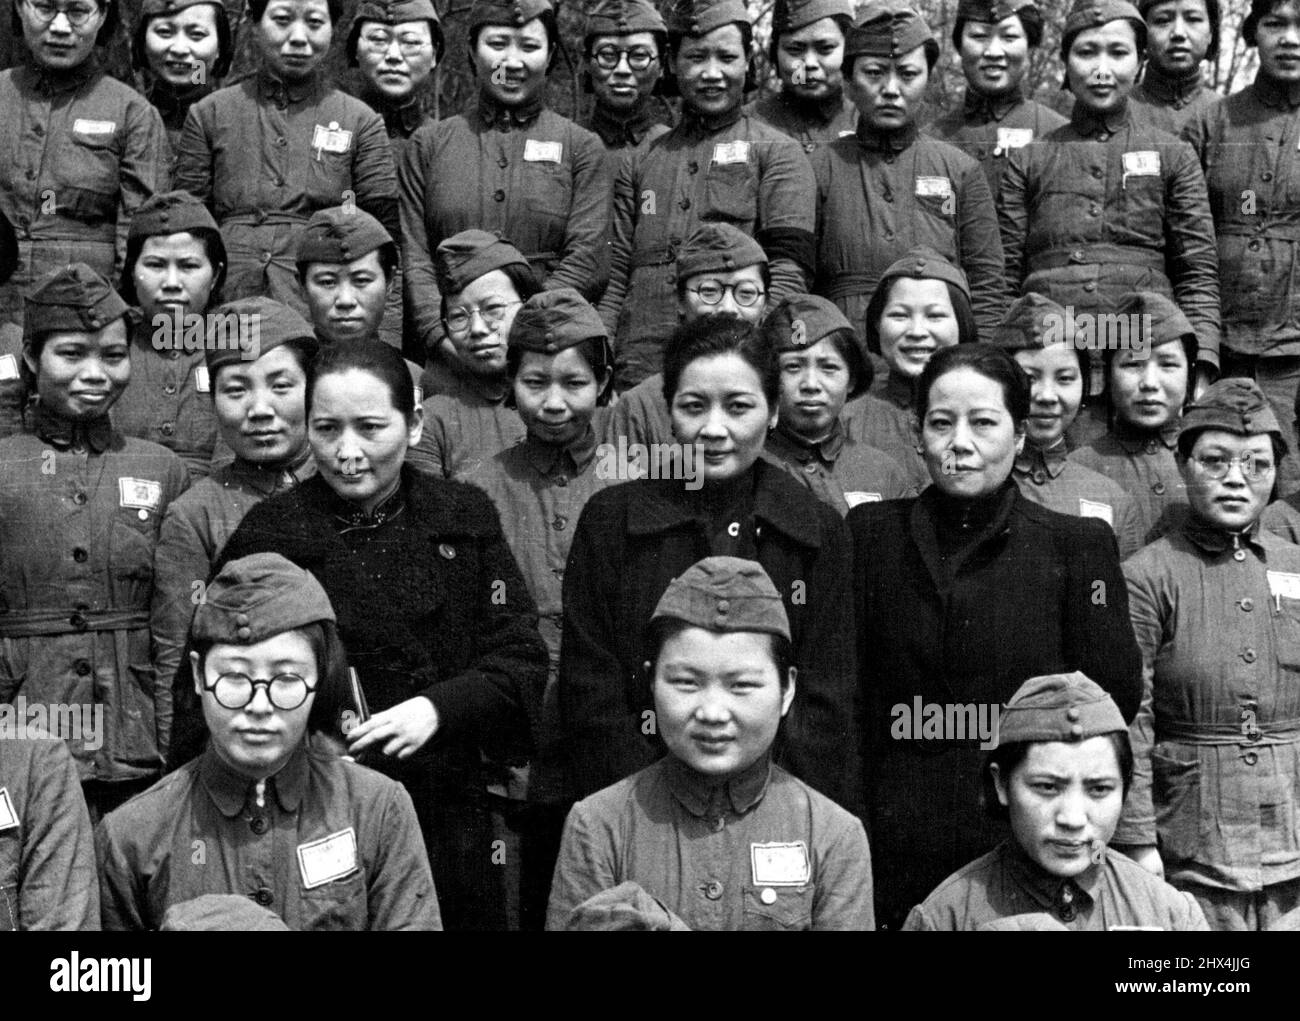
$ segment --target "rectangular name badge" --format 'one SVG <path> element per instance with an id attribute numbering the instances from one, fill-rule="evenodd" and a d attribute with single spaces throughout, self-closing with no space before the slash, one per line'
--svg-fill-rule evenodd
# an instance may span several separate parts
<path id="1" fill-rule="evenodd" d="M 7 788 L 0 787 L 0 832 L 19 826 L 19 820 Z"/>
<path id="2" fill-rule="evenodd" d="M 116 130 L 116 122 L 79 118 L 74 121 L 73 132 L 77 134 L 94 135 L 112 135 Z"/>
<path id="3" fill-rule="evenodd" d="M 210 393 L 210 378 L 209 371 L 206 365 L 200 365 L 195 368 L 194 374 L 195 388 L 198 393 Z"/>
<path id="4" fill-rule="evenodd" d="M 803 886 L 809 882 L 811 876 L 809 855 L 806 844 L 802 841 L 788 843 L 751 843 L 752 882 L 757 886 Z"/>
<path id="5" fill-rule="evenodd" d="M 528 139 L 525 144 L 523 159 L 527 162 L 547 162 L 558 164 L 562 162 L 562 143 L 557 141 L 544 141 Z"/>
<path id="6" fill-rule="evenodd" d="M 1275 571 L 1266 571 L 1270 594 L 1277 598 L 1300 599 L 1300 574 Z"/>
<path id="7" fill-rule="evenodd" d="M 121 477 L 119 483 L 120 506 L 126 508 L 149 510 L 156 509 L 161 500 L 161 483 L 156 481 Z"/>
<path id="8" fill-rule="evenodd" d="M 858 491 L 844 492 L 844 497 L 847 504 L 850 509 L 862 503 L 875 502 L 881 502 L 883 498 L 881 493 Z"/>
<path id="9" fill-rule="evenodd" d="M 997 141 L 994 155 L 1006 154 L 1012 150 L 1022 148 L 1030 144 L 1033 140 L 1033 130 L 1029 128 L 1009 128 L 999 127 L 997 134 Z"/>
<path id="10" fill-rule="evenodd" d="M 1133 152 L 1125 152 L 1122 157 L 1123 172 L 1125 176 L 1159 176 L 1161 172 L 1160 152 L 1156 151 L 1135 151 Z"/>
<path id="11" fill-rule="evenodd" d="M 921 176 L 916 179 L 915 195 L 919 197 L 929 197 L 946 198 L 952 196 L 952 186 L 948 177 L 931 177 Z"/>
<path id="12" fill-rule="evenodd" d="M 331 122 L 328 126 L 315 125 L 313 135 L 312 148 L 316 150 L 319 158 L 319 152 L 344 153 L 350 150 L 352 139 L 352 131 L 341 129 L 338 122 Z"/>
<path id="13" fill-rule="evenodd" d="M 1084 517 L 1089 517 L 1102 519 L 1113 528 L 1114 524 L 1112 507 L 1104 503 L 1091 501 L 1079 498 L 1079 516 Z"/>
<path id="14" fill-rule="evenodd" d="M 16 356 L 12 354 L 6 354 L 0 357 L 0 381 L 9 380 L 15 380 L 20 378 L 18 362 Z"/>
<path id="15" fill-rule="evenodd" d="M 298 846 L 297 852 L 304 888 L 312 889 L 349 875 L 357 870 L 357 849 L 355 831 L 350 827 L 344 830 Z"/>
<path id="16" fill-rule="evenodd" d="M 712 161 L 715 165 L 742 164 L 749 163 L 749 142 L 745 140 L 734 140 L 730 142 L 715 144 Z"/>

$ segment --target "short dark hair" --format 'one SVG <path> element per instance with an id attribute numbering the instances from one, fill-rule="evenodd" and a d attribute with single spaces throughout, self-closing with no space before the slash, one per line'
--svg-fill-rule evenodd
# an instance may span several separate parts
<path id="1" fill-rule="evenodd" d="M 996 764 L 1005 783 L 1012 773 L 1025 759 L 1029 750 L 1036 742 L 1012 742 L 999 745 L 989 752 L 981 769 L 982 795 L 981 799 L 986 814 L 994 819 L 1005 820 L 1009 818 L 1009 811 L 999 800 L 991 766 Z M 1132 783 L 1134 771 L 1134 758 L 1129 733 L 1125 731 L 1112 731 L 1100 736 L 1109 738 L 1114 748 L 1121 776 L 1123 794 L 1127 796 Z"/>
<path id="2" fill-rule="evenodd" d="M 1030 384 L 1025 372 L 1008 352 L 989 343 L 977 342 L 970 344 L 959 344 L 941 349 L 932 356 L 917 380 L 915 391 L 916 412 L 918 420 L 923 421 L 929 408 L 931 390 L 939 378 L 951 372 L 965 368 L 983 375 L 1001 387 L 1005 404 L 1017 429 L 1024 425 L 1030 411 Z"/>
<path id="3" fill-rule="evenodd" d="M 215 8 L 215 21 L 218 40 L 218 55 L 212 66 L 212 80 L 223 79 L 228 72 L 234 56 L 234 40 L 227 13 L 223 4 L 218 0 L 208 0 L 207 5 Z M 172 16 L 172 12 L 163 12 L 140 19 L 131 41 L 132 66 L 138 70 L 145 70 L 149 66 L 145 49 L 145 38 L 148 24 L 159 18 Z"/>
<path id="4" fill-rule="evenodd" d="M 391 284 L 399 264 L 399 257 L 396 244 L 392 242 L 385 242 L 373 251 L 377 252 L 381 270 L 387 282 Z M 307 273 L 311 266 L 319 263 L 315 260 L 299 261 L 295 264 L 299 283 L 305 286 Z"/>
<path id="5" fill-rule="evenodd" d="M 600 338 L 591 337 L 573 346 L 587 363 L 598 383 L 603 375 L 608 376 L 598 394 L 597 405 L 604 406 L 608 404 L 612 395 L 613 373 L 613 365 L 609 357 L 609 345 Z M 507 351 L 506 374 L 512 384 L 517 375 L 525 353 L 519 346 L 508 346 Z M 505 401 L 508 407 L 516 407 L 512 387 L 507 390 Z"/>
<path id="6" fill-rule="evenodd" d="M 250 21 L 255 24 L 260 22 L 271 0 L 247 0 L 247 13 Z M 332 26 L 336 26 L 344 13 L 343 0 L 327 0 L 328 11 Z"/>
<path id="7" fill-rule="evenodd" d="M 873 293 L 865 313 L 864 329 L 868 350 L 876 354 L 880 354 L 879 320 L 895 284 L 901 279 L 934 279 L 899 275 L 883 280 Z M 958 327 L 958 344 L 973 343 L 978 340 L 978 329 L 969 296 L 956 285 L 948 281 L 944 282 Z"/>
<path id="8" fill-rule="evenodd" d="M 771 338 L 756 325 L 729 317 L 707 316 L 678 326 L 666 345 L 663 360 L 663 393 L 666 404 L 671 407 L 684 371 L 689 364 L 696 360 L 734 354 L 746 362 L 757 374 L 769 408 L 776 408 L 779 400 L 779 370 Z"/>
<path id="9" fill-rule="evenodd" d="M 543 288 L 536 272 L 530 265 L 519 263 L 511 263 L 498 269 L 509 279 L 520 300 L 524 301 L 541 292 Z M 445 320 L 447 313 L 447 294 L 440 294 L 440 318 Z"/>
<path id="10" fill-rule="evenodd" d="M 206 257 L 214 269 L 214 280 L 207 308 L 214 308 L 223 302 L 222 293 L 228 270 L 228 260 L 223 238 L 219 232 L 205 227 L 195 227 L 176 233 L 188 233 L 203 243 Z M 130 237 L 127 243 L 123 268 L 118 290 L 123 299 L 130 305 L 140 305 L 133 278 L 134 268 L 140 256 L 145 242 L 151 237 L 171 235 L 156 234 L 156 235 Z M 201 313 L 207 309 L 195 310 Z"/>
<path id="11" fill-rule="evenodd" d="M 747 21 L 736 21 L 727 23 L 736 25 L 740 31 L 743 48 L 746 54 L 747 62 L 746 76 L 743 86 L 743 92 L 748 93 L 758 88 L 757 75 L 753 57 L 750 52 L 753 44 L 753 25 Z M 675 59 L 684 41 L 692 36 L 684 33 L 669 31 L 667 38 L 667 52 L 670 62 Z M 663 94 L 668 97 L 680 96 L 680 91 L 675 74 L 671 71 L 666 62 L 662 79 L 664 90 Z"/>
<path id="12" fill-rule="evenodd" d="M 1114 344 L 1106 344 L 1101 351 L 1103 370 L 1103 387 L 1100 399 L 1108 410 L 1108 417 L 1113 421 L 1115 413 L 1111 396 L 1113 391 L 1111 373 L 1115 358 L 1121 349 Z M 1192 402 L 1194 398 L 1194 384 L 1198 346 L 1198 340 L 1194 334 L 1186 334 L 1180 340 L 1187 364 L 1187 379 L 1183 407 Z M 1152 355 L 1162 344 L 1148 347 L 1148 358 Z"/>
<path id="13" fill-rule="evenodd" d="M 1020 20 L 1029 48 L 1036 48 L 1041 44 L 1044 31 L 1044 23 L 1041 11 L 1035 6 L 1027 4 L 1012 13 Z M 954 48 L 960 50 L 965 25 L 973 21 L 983 21 L 984 19 L 967 18 L 959 15 L 954 22 L 951 38 Z"/>
<path id="14" fill-rule="evenodd" d="M 646 632 L 646 658 L 650 665 L 648 680 L 652 680 L 658 658 L 666 641 L 693 625 L 681 620 L 670 618 L 661 618 L 650 622 Z M 794 664 L 794 652 L 792 642 L 783 636 L 762 632 L 770 638 L 770 649 L 773 661 L 779 675 L 781 689 L 785 690 L 789 684 L 789 670 Z"/>
<path id="15" fill-rule="evenodd" d="M 305 400 L 305 411 L 309 416 L 315 387 L 323 377 L 353 370 L 367 372 L 383 383 L 388 390 L 393 407 L 410 423 L 414 415 L 414 395 L 410 372 L 400 352 L 387 344 L 376 340 L 349 339 L 323 346 L 309 367 Z"/>

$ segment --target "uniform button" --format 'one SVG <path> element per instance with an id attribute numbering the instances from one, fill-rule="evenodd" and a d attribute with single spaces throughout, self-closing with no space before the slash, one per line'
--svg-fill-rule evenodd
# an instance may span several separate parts
<path id="1" fill-rule="evenodd" d="M 257 815 L 250 821 L 250 828 L 255 835 L 263 835 L 269 830 L 269 821 L 264 815 Z"/>
<path id="2" fill-rule="evenodd" d="M 272 260 L 272 254 L 268 251 L 263 253 L 261 257 L 261 261 L 262 265 L 269 265 Z"/>
<path id="3" fill-rule="evenodd" d="M 83 505 L 87 503 L 88 498 L 86 493 L 79 491 L 73 495 L 73 502 L 78 505 Z"/>
<path id="4" fill-rule="evenodd" d="M 1258 753 L 1252 749 L 1245 752 L 1242 758 L 1244 763 L 1253 767 L 1258 761 Z"/>
<path id="5" fill-rule="evenodd" d="M 1271 171 L 1265 170 L 1261 175 L 1261 179 L 1266 182 L 1273 180 L 1273 175 Z"/>
<path id="6" fill-rule="evenodd" d="M 236 626 L 244 627 L 250 625 L 250 619 L 248 615 L 244 613 L 238 613 L 235 617 Z"/>
<path id="7" fill-rule="evenodd" d="M 725 614 L 729 609 L 729 601 L 725 599 L 718 600 L 716 609 L 719 614 Z"/>
<path id="8" fill-rule="evenodd" d="M 1248 647 L 1241 652 L 1241 657 L 1245 663 L 1254 663 L 1258 657 L 1256 651 L 1252 648 Z"/>
<path id="9" fill-rule="evenodd" d="M 1166 492 L 1166 488 L 1163 482 L 1156 482 L 1152 487 L 1152 491 L 1157 495 L 1162 495 Z"/>
<path id="10" fill-rule="evenodd" d="M 1244 549 L 1239 549 L 1234 552 L 1233 559 L 1239 562 L 1246 560 L 1246 553 Z"/>
<path id="11" fill-rule="evenodd" d="M 569 479 L 564 475 L 559 475 L 554 480 L 556 485 L 560 487 L 567 487 Z"/>
<path id="12" fill-rule="evenodd" d="M 39 124 L 35 124 L 32 128 L 32 133 L 38 137 L 44 135 L 44 130 L 43 126 Z"/>
<path id="13" fill-rule="evenodd" d="M 506 156 L 502 155 L 497 162 L 499 167 L 505 169 L 508 165 L 508 160 Z"/>
<path id="14" fill-rule="evenodd" d="M 254 215 L 254 222 L 259 225 L 265 224 L 267 217 L 266 211 L 258 210 Z"/>
<path id="15" fill-rule="evenodd" d="M 816 147 L 814 143 L 810 142 L 803 143 L 803 148 L 805 152 L 810 154 L 814 152 Z"/>
<path id="16" fill-rule="evenodd" d="M 173 349 L 167 352 L 167 358 L 170 360 L 178 360 L 182 353 L 178 350 Z"/>
<path id="17" fill-rule="evenodd" d="M 1041 485 L 1045 484 L 1047 477 L 1045 472 L 1041 470 L 1037 470 L 1033 473 L 1032 478 L 1035 484 Z"/>
<path id="18" fill-rule="evenodd" d="M 564 529 L 567 525 L 567 517 L 558 514 L 554 519 L 552 525 L 555 531 L 559 531 Z"/>
<path id="19" fill-rule="evenodd" d="M 888 241 L 893 241 L 895 236 L 893 232 L 888 229 L 885 233 L 885 239 Z"/>
<path id="20" fill-rule="evenodd" d="M 1085 283 L 1083 289 L 1087 292 L 1094 292 L 1096 289 L 1096 284 L 1092 282 L 1087 282 L 1089 283 Z"/>
<path id="21" fill-rule="evenodd" d="M 1073 921 L 1076 916 L 1076 909 L 1072 906 L 1066 906 L 1060 911 L 1060 915 L 1063 921 L 1068 922 Z"/>
<path id="22" fill-rule="evenodd" d="M 1100 207 L 1094 202 L 1090 207 L 1090 213 L 1093 217 L 1099 215 L 1100 211 Z"/>
<path id="23" fill-rule="evenodd" d="M 681 201 L 680 206 L 683 211 L 689 210 L 691 207 L 691 200 L 688 198 L 683 198 Z"/>
<path id="24" fill-rule="evenodd" d="M 1249 598 L 1244 598 L 1239 601 L 1240 608 L 1245 612 L 1251 612 L 1254 606 L 1253 601 Z"/>
<path id="25" fill-rule="evenodd" d="M 454 559 L 456 556 L 456 550 L 452 545 L 444 543 L 439 545 L 439 554 L 446 559 Z"/>
<path id="26" fill-rule="evenodd" d="M 274 899 L 274 895 L 270 889 L 264 887 L 258 889 L 253 896 L 254 901 L 262 906 L 267 907 L 273 903 Z"/>
<path id="27" fill-rule="evenodd" d="M 1067 720 L 1073 723 L 1079 721 L 1081 714 L 1079 708 L 1072 707 L 1067 709 L 1066 714 Z"/>
<path id="28" fill-rule="evenodd" d="M 1103 171 L 1099 168 L 1094 167 L 1092 170 L 1092 176 L 1096 179 L 1100 179 L 1103 175 Z"/>
<path id="29" fill-rule="evenodd" d="M 78 563 L 85 563 L 88 558 L 88 550 L 78 547 L 73 549 L 72 554 L 74 561 Z"/>
<path id="30" fill-rule="evenodd" d="M 1081 250 L 1077 250 L 1072 253 L 1071 257 L 1073 261 L 1083 261 L 1084 255 Z"/>
<path id="31" fill-rule="evenodd" d="M 285 184 L 283 178 L 277 176 L 272 178 L 273 184 L 277 187 L 281 187 Z"/>
<path id="32" fill-rule="evenodd" d="M 722 896 L 723 888 L 722 884 L 716 880 L 710 882 L 705 886 L 704 891 L 706 897 L 711 900 L 718 900 Z"/>
<path id="33" fill-rule="evenodd" d="M 35 180 L 37 176 L 37 171 L 34 169 L 28 169 L 26 172 L 26 176 L 27 180 Z"/>
<path id="34" fill-rule="evenodd" d="M 85 630 L 88 624 L 86 617 L 81 613 L 74 613 L 69 619 L 70 626 L 78 630 Z"/>
<path id="35" fill-rule="evenodd" d="M 1145 448 L 1147 454 L 1155 454 L 1157 447 L 1155 440 L 1148 440 Z"/>
<path id="36" fill-rule="evenodd" d="M 494 200 L 500 202 L 504 201 L 505 197 L 505 193 L 503 189 L 498 189 L 494 191 L 493 196 Z"/>
<path id="37" fill-rule="evenodd" d="M 85 676 L 91 673 L 91 666 L 89 662 L 83 659 L 76 662 L 75 671 L 79 676 Z"/>
<path id="38" fill-rule="evenodd" d="M 699 169 L 698 161 L 692 160 L 687 165 L 688 172 L 691 174 L 696 174 Z"/>
<path id="39" fill-rule="evenodd" d="M 275 143 L 278 147 L 283 147 L 287 146 L 287 139 L 283 137 L 277 137 Z"/>
<path id="40" fill-rule="evenodd" d="M 1251 240 L 1248 244 L 1248 249 L 1252 251 L 1258 251 L 1260 247 L 1260 242 L 1257 240 Z"/>
<path id="41" fill-rule="evenodd" d="M 164 387 L 164 393 L 167 395 L 174 395 L 177 391 L 176 385 L 168 383 Z"/>
<path id="42" fill-rule="evenodd" d="M 733 522 L 728 525 L 727 531 L 730 536 L 734 538 L 739 536 L 740 532 L 740 526 L 738 522 Z"/>
<path id="43" fill-rule="evenodd" d="M 1103 142 L 1107 141 L 1110 137 L 1109 133 L 1104 131 L 1099 133 L 1098 138 L 1099 141 Z"/>
<path id="44" fill-rule="evenodd" d="M 165 436 L 173 436 L 175 429 L 173 423 L 168 422 L 162 424 L 160 427 L 160 432 Z"/>
<path id="45" fill-rule="evenodd" d="M 893 202 L 893 197 L 892 192 L 883 196 L 885 201 L 891 203 Z"/>
<path id="46" fill-rule="evenodd" d="M 810 474 L 816 473 L 817 467 L 815 463 L 810 462 L 805 465 L 805 471 Z"/>

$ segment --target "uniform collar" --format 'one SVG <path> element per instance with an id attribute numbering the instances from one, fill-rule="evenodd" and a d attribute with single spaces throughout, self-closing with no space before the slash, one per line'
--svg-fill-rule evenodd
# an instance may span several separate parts
<path id="1" fill-rule="evenodd" d="M 571 443 L 561 446 L 540 441 L 530 431 L 524 441 L 525 455 L 530 465 L 541 475 L 548 478 L 563 471 L 573 475 L 580 474 L 594 457 L 597 446 L 597 437 L 594 429 L 589 422 L 583 434 Z"/>
<path id="2" fill-rule="evenodd" d="M 698 818 L 722 816 L 728 809 L 736 815 L 743 815 L 759 803 L 765 795 L 770 780 L 771 766 L 769 755 L 764 754 L 754 763 L 737 774 L 722 780 L 700 774 L 672 755 L 665 760 L 665 778 L 669 790 L 686 811 Z"/>
<path id="3" fill-rule="evenodd" d="M 753 499 L 753 514 L 756 519 L 771 526 L 793 541 L 813 549 L 820 548 L 821 540 L 816 517 L 801 512 L 786 487 L 802 488 L 782 468 L 761 454 L 750 471 L 733 482 L 733 486 L 748 478 Z M 684 490 L 681 480 L 664 480 L 645 487 L 628 507 L 628 533 L 634 535 L 658 534 L 692 523 L 717 495 L 708 485 L 697 491 Z"/>
<path id="4" fill-rule="evenodd" d="M 257 75 L 257 85 L 260 96 L 264 99 L 283 105 L 300 104 L 313 96 L 321 87 L 320 75 L 315 73 L 300 81 L 288 82 L 276 75 L 266 68 L 262 68 Z"/>
<path id="5" fill-rule="evenodd" d="M 890 402 L 902 408 L 912 408 L 914 394 L 914 381 L 892 371 L 885 381 L 881 395 Z"/>
<path id="6" fill-rule="evenodd" d="M 1102 881 L 1101 866 L 1095 863 L 1078 876 L 1066 879 L 1051 874 L 1030 858 L 1014 839 L 1009 839 L 1002 844 L 1004 858 L 1013 876 L 1038 904 L 1062 921 L 1073 921 L 1078 914 L 1088 909 L 1098 898 Z"/>
<path id="7" fill-rule="evenodd" d="M 1119 132 L 1130 120 L 1129 105 L 1127 101 L 1121 109 L 1100 117 L 1084 107 L 1083 103 L 1076 103 L 1071 113 L 1070 121 L 1075 131 L 1084 136 L 1091 136 L 1106 132 L 1113 135 Z"/>
<path id="8" fill-rule="evenodd" d="M 1068 448 L 1063 436 L 1049 448 L 1042 448 L 1026 440 L 1021 454 L 1017 456 L 1014 467 L 1017 474 L 1030 475 L 1037 471 L 1045 471 L 1049 477 L 1054 479 L 1060 475 L 1067 462 Z"/>
<path id="9" fill-rule="evenodd" d="M 1177 449 L 1177 439 L 1180 427 L 1179 420 L 1175 420 L 1158 430 L 1139 429 L 1126 422 L 1116 420 L 1112 433 L 1128 454 L 1136 454 L 1144 450 L 1152 451 L 1148 449 L 1152 444 L 1159 444 L 1171 451 Z"/>
<path id="10" fill-rule="evenodd" d="M 1142 79 L 1142 89 L 1149 96 L 1177 109 L 1184 107 L 1205 88 L 1199 67 L 1190 74 L 1180 78 L 1171 77 L 1156 69 L 1152 64 L 1148 63 Z"/>
<path id="11" fill-rule="evenodd" d="M 1215 555 L 1240 548 L 1244 544 L 1262 552 L 1263 545 L 1261 538 L 1259 518 L 1242 532 L 1234 532 L 1202 522 L 1189 512 L 1183 523 L 1182 530 L 1185 536 L 1195 545 L 1207 554 Z"/>
<path id="12" fill-rule="evenodd" d="M 477 103 L 477 117 L 482 126 L 503 131 L 530 126 L 537 120 L 544 108 L 545 88 L 541 88 L 534 98 L 525 103 L 511 106 L 503 105 L 484 91 L 480 91 Z"/>
<path id="13" fill-rule="evenodd" d="M 63 70 L 51 70 L 29 63 L 23 69 L 28 84 L 36 91 L 47 96 L 53 96 L 75 91 L 97 76 L 102 74 L 102 67 L 98 55 L 93 53 L 81 64 L 74 68 Z"/>
<path id="14" fill-rule="evenodd" d="M 198 768 L 199 779 L 213 802 L 226 818 L 235 818 L 254 798 L 255 781 L 235 771 L 217 754 L 210 738 Z M 267 795 L 273 793 L 284 812 L 295 813 L 303 801 L 310 769 L 307 748 L 308 737 L 301 741 L 281 770 L 266 780 Z"/>
<path id="15" fill-rule="evenodd" d="M 257 464 L 237 457 L 230 469 L 240 480 L 268 496 L 291 488 L 315 474 L 316 468 L 309 445 L 304 444 L 303 450 L 289 462 L 272 465 Z"/>
<path id="16" fill-rule="evenodd" d="M 378 107 L 385 123 L 386 131 L 389 137 L 409 138 L 425 119 L 419 98 L 414 96 L 404 102 L 396 103 L 390 101 Z"/>
<path id="17" fill-rule="evenodd" d="M 703 116 L 695 108 L 683 106 L 680 126 L 685 133 L 698 137 L 706 136 L 723 130 L 737 123 L 743 115 L 743 107 L 740 103 L 722 114 L 715 116 Z"/>
<path id="18" fill-rule="evenodd" d="M 111 444 L 113 437 L 113 428 L 108 414 L 85 420 L 71 420 L 55 413 L 38 400 L 32 407 L 33 420 L 32 432 L 61 451 L 77 447 L 85 448 L 101 455 Z"/>
<path id="19" fill-rule="evenodd" d="M 190 107 L 198 100 L 210 92 L 211 88 L 205 85 L 195 85 L 183 90 L 178 90 L 166 81 L 150 76 L 143 94 L 157 110 L 166 124 L 183 123 Z"/>
<path id="20" fill-rule="evenodd" d="M 889 131 L 878 131 L 869 126 L 865 118 L 860 118 L 856 130 L 857 137 L 862 145 L 870 151 L 898 154 L 910 147 L 917 139 L 919 131 L 915 121 L 900 129 Z"/>
<path id="21" fill-rule="evenodd" d="M 937 588 L 945 592 L 963 563 L 975 549 L 996 537 L 1005 537 L 1010 531 L 1009 519 L 1019 497 L 1019 491 L 1014 479 L 1008 477 L 1000 487 L 991 494 L 974 499 L 950 497 L 933 485 L 928 486 L 913 504 L 910 515 L 910 532 Z M 941 553 L 940 529 L 969 534 L 969 539 L 962 542 L 958 552 L 945 563 Z"/>
<path id="22" fill-rule="evenodd" d="M 771 452 L 784 459 L 807 463 L 815 458 L 828 468 L 833 467 L 845 443 L 845 435 L 838 418 L 833 426 L 831 433 L 820 441 L 811 442 L 788 430 L 779 422 L 777 428 L 770 434 L 767 445 Z"/>
<path id="23" fill-rule="evenodd" d="M 989 97 L 967 88 L 964 101 L 964 115 L 967 120 L 976 120 L 983 124 L 992 121 L 1000 121 L 1024 102 L 1022 91 L 1018 88 L 1005 95 L 997 97 Z"/>
<path id="24" fill-rule="evenodd" d="M 1266 106 L 1284 110 L 1295 110 L 1300 104 L 1300 83 L 1283 83 L 1259 73 L 1252 85 L 1258 99 Z"/>
<path id="25" fill-rule="evenodd" d="M 809 99 L 795 95 L 783 88 L 775 97 L 775 101 L 801 119 L 812 122 L 824 127 L 830 124 L 841 112 L 844 106 L 844 95 L 841 89 L 821 99 Z"/>
<path id="26" fill-rule="evenodd" d="M 589 128 L 599 136 L 608 148 L 634 147 L 639 145 L 655 122 L 655 111 L 651 99 L 643 98 L 628 114 L 622 114 L 598 103 L 593 107 Z"/>
<path id="27" fill-rule="evenodd" d="M 327 501 L 327 510 L 333 519 L 336 530 L 340 534 L 356 530 L 367 530 L 376 528 L 401 516 L 406 511 L 408 480 L 404 470 L 397 489 L 372 511 L 367 512 L 360 504 L 342 498 L 330 488 L 331 499 Z"/>

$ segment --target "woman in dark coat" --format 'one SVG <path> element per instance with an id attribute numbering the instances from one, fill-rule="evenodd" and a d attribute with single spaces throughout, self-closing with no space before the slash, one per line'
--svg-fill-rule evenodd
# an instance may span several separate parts
<path id="1" fill-rule="evenodd" d="M 918 381 L 918 413 L 926 461 L 934 483 L 916 499 L 858 505 L 848 515 L 854 546 L 855 609 L 866 729 L 867 801 L 877 877 L 877 923 L 893 929 L 947 874 L 992 849 L 1004 834 L 978 810 L 982 745 L 990 748 L 999 708 L 1025 676 L 1081 670 L 1109 691 L 1128 721 L 1136 714 L 1140 692 L 1140 659 L 1129 620 L 1126 591 L 1113 534 L 1103 521 L 1063 516 L 1025 500 L 1009 476 L 1024 433 L 1030 395 L 1023 373 L 1007 353 L 983 343 L 944 348 L 932 358 Z"/>
<path id="2" fill-rule="evenodd" d="M 743 321 L 709 317 L 678 327 L 665 352 L 664 389 L 681 455 L 676 463 L 622 464 L 612 443 L 598 448 L 597 476 L 636 479 L 595 493 L 580 515 L 564 577 L 559 696 L 563 738 L 567 745 L 572 793 L 584 797 L 630 775 L 664 755 L 643 666 L 649 657 L 645 625 L 669 582 L 706 555 L 730 555 L 759 561 L 781 591 L 791 623 L 798 688 L 777 762 L 854 813 L 860 812 L 848 534 L 838 514 L 760 453 L 778 412 L 778 377 L 770 339 Z"/>
<path id="3" fill-rule="evenodd" d="M 446 928 L 505 928 L 503 870 L 493 863 L 491 818 L 482 791 L 481 750 L 523 752 L 527 743 L 527 706 L 538 704 L 545 681 L 547 653 L 536 629 L 536 612 L 488 496 L 470 486 L 425 476 L 401 465 L 408 445 L 418 440 L 422 419 L 401 354 L 386 345 L 344 341 L 325 350 L 314 364 L 308 386 L 308 435 L 320 474 L 252 508 L 230 539 L 217 565 L 257 552 L 278 552 L 318 577 L 337 610 L 340 633 L 374 716 L 350 732 L 350 753 L 404 784 L 412 795 L 430 853 Z"/>

